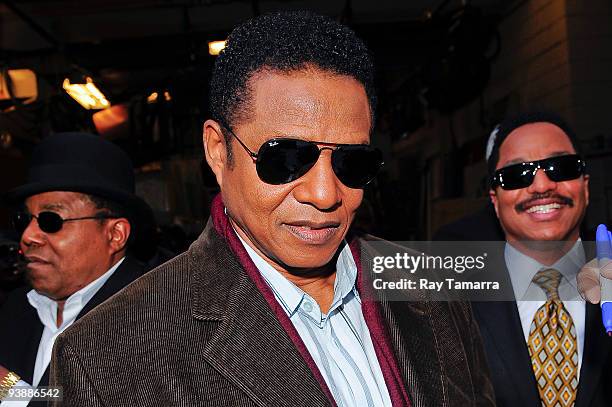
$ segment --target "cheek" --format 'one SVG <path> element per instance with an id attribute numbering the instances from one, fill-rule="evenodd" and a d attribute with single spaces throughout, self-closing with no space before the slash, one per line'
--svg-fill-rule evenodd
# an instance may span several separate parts
<path id="1" fill-rule="evenodd" d="M 275 223 L 282 219 L 284 214 L 290 213 L 292 206 L 289 197 L 291 190 L 288 186 L 278 186 L 265 184 L 257 178 L 246 183 L 244 179 L 232 185 L 231 189 L 223 191 L 223 197 L 224 203 L 235 220 L 247 226 L 249 229 L 266 230 L 270 229 Z"/>
<path id="2" fill-rule="evenodd" d="M 498 211 L 506 216 L 515 214 L 515 207 L 518 202 L 520 202 L 520 191 L 504 191 L 497 194 Z"/>
<path id="3" fill-rule="evenodd" d="M 581 181 L 579 182 L 570 182 L 565 185 L 563 189 L 558 192 L 562 195 L 571 198 L 574 202 L 574 207 L 580 216 L 588 204 L 588 188 L 586 183 Z"/>
<path id="4" fill-rule="evenodd" d="M 364 191 L 360 189 L 347 189 L 343 195 L 343 204 L 348 215 L 350 219 L 351 221 L 354 217 L 363 200 Z"/>
<path id="5" fill-rule="evenodd" d="M 516 230 L 521 230 L 525 228 L 524 222 L 528 222 L 528 218 L 517 212 L 515 208 L 517 204 L 526 198 L 519 189 L 514 191 L 504 191 L 497 194 L 497 212 L 499 220 L 503 227 L 509 231 Z"/>
<path id="6" fill-rule="evenodd" d="M 89 261 L 94 261 L 105 250 L 103 236 L 97 229 L 87 229 L 79 230 L 75 229 L 68 232 L 67 236 L 50 243 L 50 246 L 58 260 L 67 266 L 86 263 Z"/>

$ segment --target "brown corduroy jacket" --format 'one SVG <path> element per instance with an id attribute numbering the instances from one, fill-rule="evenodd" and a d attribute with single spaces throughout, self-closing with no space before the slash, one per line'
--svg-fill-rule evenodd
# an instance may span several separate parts
<path id="1" fill-rule="evenodd" d="M 51 372 L 51 385 L 62 386 L 64 400 L 54 405 L 75 406 L 326 406 L 331 404 L 309 368 L 264 298 L 210 220 L 203 233 L 188 251 L 145 275 L 80 320 L 58 337 L 54 349 Z M 381 312 L 412 407 L 439 406 L 492 406 L 494 398 L 478 330 L 469 306 L 462 302 L 381 302 Z M 368 250 L 362 250 L 362 261 L 367 261 Z"/>

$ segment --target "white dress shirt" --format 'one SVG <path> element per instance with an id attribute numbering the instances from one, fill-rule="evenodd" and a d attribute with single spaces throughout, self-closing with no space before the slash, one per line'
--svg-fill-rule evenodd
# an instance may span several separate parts
<path id="1" fill-rule="evenodd" d="M 339 407 L 354 406 L 391 406 L 391 401 L 388 391 L 361 308 L 361 301 L 356 288 L 357 267 L 347 243 L 337 259 L 333 302 L 327 314 L 322 313 L 316 301 L 302 290 L 283 276 L 261 257 L 240 238 L 247 252 L 293 324 L 321 373 L 336 402 Z"/>
<path id="2" fill-rule="evenodd" d="M 28 302 L 36 309 L 39 318 L 44 327 L 37 353 L 33 376 L 33 382 L 29 384 L 21 380 L 13 386 L 21 388 L 31 387 L 36 388 L 48 366 L 51 359 L 53 345 L 57 336 L 74 323 L 75 319 L 85 306 L 105 283 L 123 262 L 126 257 L 123 257 L 105 273 L 89 284 L 67 298 L 64 304 L 61 326 L 57 327 L 57 318 L 58 306 L 56 301 L 37 292 L 33 289 L 27 293 Z M 30 400 L 24 401 L 4 401 L 0 403 L 0 407 L 16 407 L 27 406 Z"/>
<path id="3" fill-rule="evenodd" d="M 559 289 L 559 297 L 572 318 L 575 326 L 577 337 L 578 365 L 578 379 L 580 374 L 584 344 L 586 306 L 577 289 L 576 275 L 585 262 L 585 253 L 580 239 L 578 239 L 572 248 L 564 256 L 551 266 L 547 266 L 522 253 L 507 243 L 505 247 L 505 259 L 512 283 L 525 340 L 528 344 L 530 326 L 537 311 L 546 301 L 546 294 L 542 288 L 531 281 L 538 271 L 546 269 L 556 269 L 561 273 L 562 277 Z"/>

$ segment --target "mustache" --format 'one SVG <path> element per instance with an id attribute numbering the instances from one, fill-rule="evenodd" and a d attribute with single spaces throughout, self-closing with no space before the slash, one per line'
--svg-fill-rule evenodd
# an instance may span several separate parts
<path id="1" fill-rule="evenodd" d="M 547 193 L 541 194 L 535 194 L 526 200 L 522 201 L 515 205 L 515 210 L 518 212 L 523 212 L 527 210 L 527 206 L 531 204 L 532 202 L 543 199 L 554 199 L 558 201 L 562 204 L 568 205 L 570 207 L 574 207 L 574 201 L 570 198 L 559 194 Z"/>

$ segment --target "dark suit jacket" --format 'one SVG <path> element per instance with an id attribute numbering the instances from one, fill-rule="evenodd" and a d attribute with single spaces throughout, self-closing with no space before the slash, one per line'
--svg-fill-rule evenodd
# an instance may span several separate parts
<path id="1" fill-rule="evenodd" d="M 25 381 L 31 384 L 32 382 L 37 352 L 44 327 L 40 321 L 36 310 L 29 304 L 26 295 L 31 288 L 19 288 L 11 294 L 0 311 L 0 360 L 0 364 L 19 375 Z M 144 269 L 142 264 L 128 256 L 120 266 L 85 306 L 77 316 L 77 320 L 131 282 L 143 274 Z M 48 367 L 39 384 L 41 386 L 47 386 L 49 375 Z"/>
<path id="2" fill-rule="evenodd" d="M 537 407 L 541 405 L 527 345 L 525 341 L 517 306 L 515 301 L 498 302 L 473 302 L 472 307 L 481 332 L 496 395 L 497 407 L 512 407 L 516 406 Z M 608 338 L 603 327 L 600 307 L 587 303 L 586 310 L 584 344 L 579 384 L 575 407 L 589 407 L 610 406 L 612 402 L 612 338 Z M 506 284 L 511 286 L 508 273 Z"/>
<path id="3" fill-rule="evenodd" d="M 55 345 L 50 382 L 63 387 L 65 406 L 146 406 L 150 405 L 281 406 L 327 406 L 332 404 L 265 299 L 210 220 L 202 235 L 186 252 L 151 272 L 80 320 L 58 337 Z M 477 327 L 469 306 L 464 303 L 423 302 L 403 303 L 381 303 L 381 311 L 404 384 L 410 395 L 413 407 L 493 405 L 491 388 Z M 362 260 L 368 261 L 367 251 L 362 254 Z"/>

